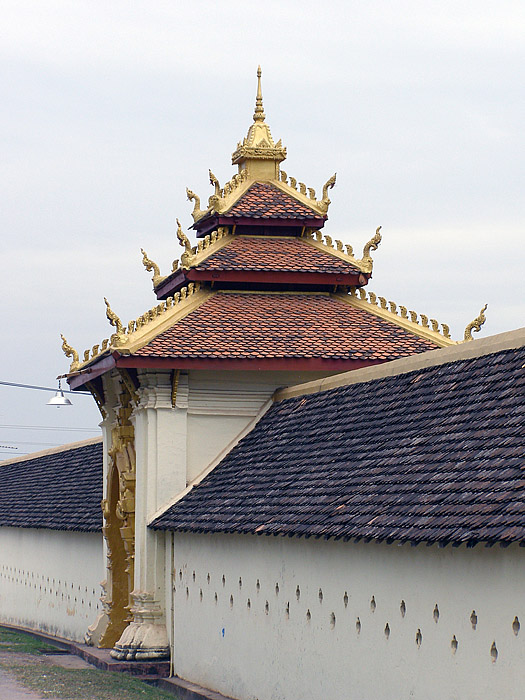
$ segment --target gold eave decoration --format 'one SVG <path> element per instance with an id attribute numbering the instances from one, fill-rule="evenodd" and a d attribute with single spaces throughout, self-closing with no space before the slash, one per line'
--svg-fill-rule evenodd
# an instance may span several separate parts
<path id="1" fill-rule="evenodd" d="M 408 310 L 405 306 L 389 301 L 384 297 L 377 295 L 373 292 L 362 288 L 350 287 L 349 294 L 336 294 L 335 297 L 357 308 L 362 309 L 388 321 L 422 338 L 433 342 L 438 346 L 443 347 L 458 344 L 458 341 L 451 340 L 449 326 L 446 324 L 440 324 L 436 319 L 430 319 L 424 314 L 418 314 L 414 311 Z"/>
<path id="2" fill-rule="evenodd" d="M 454 341 L 450 336 L 450 330 L 448 325 L 444 323 L 440 324 L 437 320 L 416 312 L 396 303 L 363 288 L 349 287 L 349 294 L 337 294 L 333 296 L 357 308 L 363 309 L 397 325 L 402 328 L 411 332 L 420 337 L 431 341 L 442 347 L 459 344 L 473 340 L 472 331 L 479 332 L 486 319 L 484 312 L 488 306 L 486 305 L 482 308 L 479 316 L 466 326 L 463 341 Z"/>
<path id="3" fill-rule="evenodd" d="M 464 338 L 463 342 L 467 342 L 473 340 L 472 332 L 479 332 L 482 326 L 486 320 L 485 312 L 489 304 L 485 304 L 481 310 L 479 315 L 471 322 L 466 326 L 464 333 Z"/>
<path id="4" fill-rule="evenodd" d="M 302 236 L 304 240 L 317 249 L 339 258 L 352 265 L 362 272 L 368 274 L 372 273 L 373 265 L 373 260 L 371 256 L 371 251 L 377 249 L 382 239 L 381 232 L 381 225 L 376 230 L 374 236 L 364 245 L 362 258 L 356 258 L 351 245 L 345 245 L 339 240 L 333 241 L 332 237 L 317 230 L 306 229 Z"/>
<path id="5" fill-rule="evenodd" d="M 143 256 L 142 262 L 147 271 L 153 272 L 152 282 L 153 284 L 153 288 L 155 288 L 161 284 L 167 277 L 160 275 L 160 270 L 158 265 L 148 257 L 146 251 L 141 247 L 141 252 Z"/>
<path id="6" fill-rule="evenodd" d="M 83 360 L 79 361 L 78 354 L 67 342 L 64 338 L 62 348 L 66 356 L 73 358 L 70 368 L 71 372 L 81 370 L 96 360 L 115 351 L 125 355 L 129 355 L 135 352 L 197 308 L 216 293 L 204 288 L 198 282 L 189 284 L 136 319 L 129 322 L 126 329 L 118 317 L 112 310 L 105 298 L 107 316 L 111 324 L 118 330 L 111 337 L 85 351 Z"/>

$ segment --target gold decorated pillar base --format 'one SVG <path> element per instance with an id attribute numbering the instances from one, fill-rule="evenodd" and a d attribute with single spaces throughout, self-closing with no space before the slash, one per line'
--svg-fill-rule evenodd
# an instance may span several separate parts
<path id="1" fill-rule="evenodd" d="M 119 640 L 111 651 L 111 656 L 116 659 L 123 660 L 140 660 L 167 659 L 170 655 L 169 645 L 163 612 L 159 602 L 155 600 L 153 594 L 143 591 L 132 591 L 132 597 L 134 604 L 131 610 L 134 619 L 127 627 Z"/>

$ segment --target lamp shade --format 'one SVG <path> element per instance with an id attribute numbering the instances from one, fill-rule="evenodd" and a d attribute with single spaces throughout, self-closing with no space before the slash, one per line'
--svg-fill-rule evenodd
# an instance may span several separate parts
<path id="1" fill-rule="evenodd" d="M 64 396 L 64 392 L 60 389 L 58 389 L 55 394 L 47 403 L 47 405 L 53 405 L 59 408 L 62 406 L 71 406 L 72 402 L 68 398 Z"/>

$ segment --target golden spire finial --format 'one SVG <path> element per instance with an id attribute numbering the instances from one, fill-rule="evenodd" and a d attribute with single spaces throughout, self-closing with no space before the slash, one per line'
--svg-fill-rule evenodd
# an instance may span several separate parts
<path id="1" fill-rule="evenodd" d="M 255 108 L 253 116 L 253 122 L 249 128 L 247 135 L 238 145 L 232 156 L 232 164 L 238 165 L 239 173 L 246 170 L 245 179 L 250 180 L 279 180 L 279 165 L 286 157 L 286 149 L 279 140 L 276 144 L 273 140 L 269 126 L 265 121 L 261 83 L 261 69 L 258 65 L 257 74 L 257 91 Z"/>
<path id="2" fill-rule="evenodd" d="M 259 64 L 257 71 L 257 91 L 255 111 L 253 116 L 254 122 L 264 122 L 265 118 L 265 115 L 263 107 L 263 103 L 261 83 L 261 78 L 262 72 Z"/>

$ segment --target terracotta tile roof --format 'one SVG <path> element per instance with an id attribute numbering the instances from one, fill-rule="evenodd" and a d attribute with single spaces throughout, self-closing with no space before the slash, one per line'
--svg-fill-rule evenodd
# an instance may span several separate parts
<path id="1" fill-rule="evenodd" d="M 102 514 L 101 509 L 103 465 L 102 440 L 42 454 L 32 458 L 0 464 L 0 526 L 100 532 L 102 525 Z"/>
<path id="2" fill-rule="evenodd" d="M 237 236 L 228 244 L 195 266 L 196 270 L 228 270 L 299 272 L 309 272 L 332 273 L 336 274 L 358 272 L 358 268 L 342 259 L 321 250 L 316 249 L 300 238 L 295 237 Z"/>
<path id="3" fill-rule="evenodd" d="M 223 216 L 234 217 L 244 217 L 268 219 L 272 218 L 289 219 L 317 218 L 323 220 L 319 214 L 273 185 L 266 183 L 255 182 L 234 204 Z"/>
<path id="4" fill-rule="evenodd" d="M 328 295 L 310 294 L 235 293 L 219 292 L 206 300 L 202 305 L 133 354 L 137 356 L 159 357 L 210 358 L 313 358 L 386 361 L 437 348 L 436 344 L 418 337 L 396 325 L 363 310 L 355 308 Z"/>
<path id="5" fill-rule="evenodd" d="M 273 406 L 254 428 L 197 487 L 155 521 L 154 528 L 201 532 L 251 533 L 440 543 L 525 542 L 525 432 L 525 347 L 432 367 L 414 372 L 286 400 Z"/>

